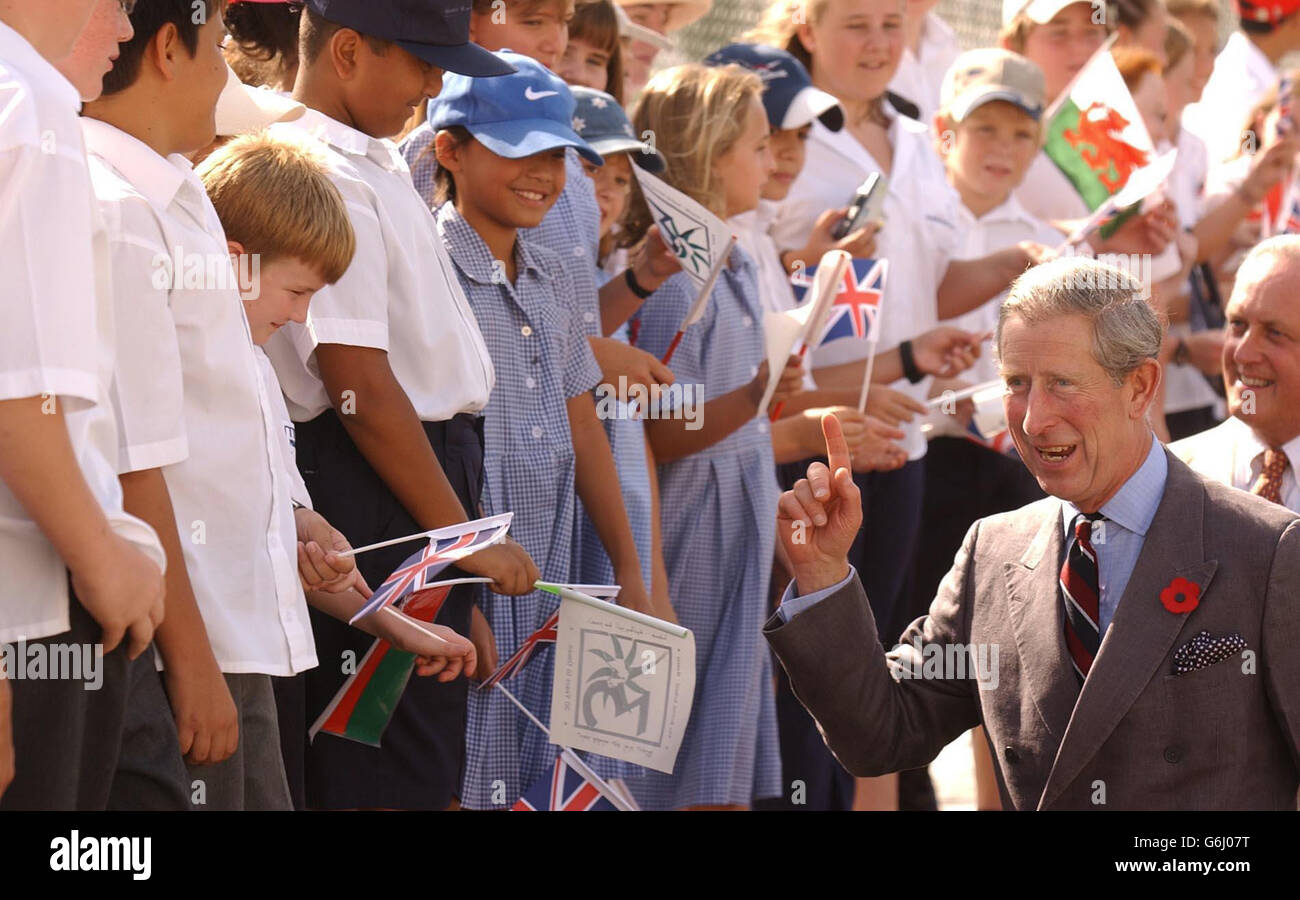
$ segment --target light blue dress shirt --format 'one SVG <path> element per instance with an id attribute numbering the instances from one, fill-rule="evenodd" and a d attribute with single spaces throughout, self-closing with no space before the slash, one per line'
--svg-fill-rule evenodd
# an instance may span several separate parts
<path id="1" fill-rule="evenodd" d="M 1100 588 L 1100 634 L 1104 636 L 1126 587 L 1143 546 L 1147 532 L 1163 497 L 1168 475 L 1168 463 L 1163 446 L 1153 437 L 1149 451 L 1142 465 L 1099 510 L 1107 518 L 1103 530 L 1094 524 L 1093 542 L 1098 560 Z M 788 587 L 776 612 L 786 622 L 847 585 L 857 572 L 851 567 L 849 575 L 838 584 L 804 596 L 794 597 L 794 581 Z M 1072 524 L 1080 510 L 1071 503 L 1061 502 L 1061 522 L 1067 549 L 1073 538 Z"/>

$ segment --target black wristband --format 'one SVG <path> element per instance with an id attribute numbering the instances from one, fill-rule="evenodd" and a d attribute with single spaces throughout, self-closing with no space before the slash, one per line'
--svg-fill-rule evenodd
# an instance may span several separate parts
<path id="1" fill-rule="evenodd" d="M 644 300 L 651 296 L 653 291 L 647 290 L 640 285 L 636 279 L 633 269 L 630 265 L 625 271 L 625 281 L 629 289 L 639 298 Z"/>
<path id="2" fill-rule="evenodd" d="M 917 368 L 912 351 L 912 342 L 910 340 L 902 342 L 899 346 L 900 356 L 903 371 L 905 376 L 910 383 L 915 384 L 923 380 L 926 375 Z"/>

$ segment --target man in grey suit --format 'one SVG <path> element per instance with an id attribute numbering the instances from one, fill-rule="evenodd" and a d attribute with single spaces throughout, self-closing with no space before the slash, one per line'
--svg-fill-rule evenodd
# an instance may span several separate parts
<path id="1" fill-rule="evenodd" d="M 1159 386 L 1162 326 L 1130 275 L 1077 257 L 1037 266 L 1018 279 L 1001 310 L 997 338 L 1008 425 L 1023 460 L 1050 498 L 972 525 L 926 616 L 912 623 L 891 651 L 882 653 L 865 594 L 846 557 L 863 515 L 837 420 L 824 418 L 830 468 L 819 463 L 781 500 L 778 525 L 796 579 L 763 631 L 838 760 L 854 775 L 871 776 L 925 765 L 959 734 L 982 723 L 991 747 L 1004 809 L 1294 809 L 1300 777 L 1300 520 L 1283 508 L 1194 474 L 1155 440 L 1146 415 Z"/>

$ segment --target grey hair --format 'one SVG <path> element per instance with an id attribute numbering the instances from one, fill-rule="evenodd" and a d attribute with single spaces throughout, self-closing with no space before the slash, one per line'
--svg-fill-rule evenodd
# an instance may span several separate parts
<path id="1" fill-rule="evenodd" d="M 1082 257 L 1064 257 L 1031 268 L 1016 280 L 1001 307 L 997 327 L 996 344 L 1000 357 L 1005 324 L 1012 315 L 1029 324 L 1035 324 L 1056 316 L 1081 315 L 1091 321 L 1093 327 L 1092 356 L 1118 386 L 1122 384 L 1126 376 L 1147 360 L 1158 358 L 1165 331 L 1161 319 L 1146 300 L 1143 282 L 1123 270 Z"/>
<path id="2" fill-rule="evenodd" d="M 1264 278 L 1288 264 L 1300 264 L 1300 235 L 1288 235 L 1274 236 L 1255 245 L 1243 259 L 1237 270 L 1230 303 L 1241 298 L 1249 291 L 1255 288 Z"/>

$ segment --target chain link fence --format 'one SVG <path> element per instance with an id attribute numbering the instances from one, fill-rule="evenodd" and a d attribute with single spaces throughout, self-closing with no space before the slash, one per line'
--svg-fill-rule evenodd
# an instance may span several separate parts
<path id="1" fill-rule="evenodd" d="M 674 54 L 664 53 L 656 63 L 657 68 L 700 59 L 715 49 L 738 39 L 741 34 L 756 23 L 767 2 L 763 0 L 714 0 L 710 13 L 675 36 L 678 48 Z M 963 49 L 994 45 L 1001 24 L 1001 0 L 941 0 L 936 10 L 957 34 Z M 1226 36 L 1236 22 L 1232 0 L 1219 0 L 1223 13 L 1221 17 L 1221 38 Z"/>

